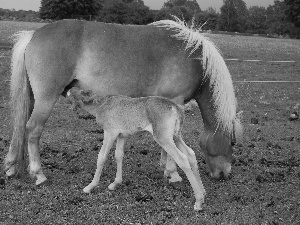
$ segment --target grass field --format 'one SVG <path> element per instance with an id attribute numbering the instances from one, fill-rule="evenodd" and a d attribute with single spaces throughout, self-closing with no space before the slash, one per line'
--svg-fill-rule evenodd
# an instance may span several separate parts
<path id="1" fill-rule="evenodd" d="M 46 24 L 44 23 L 40 23 L 22 22 L 4 21 L 0 21 L 0 45 L 3 44 L 10 44 L 11 42 L 9 39 L 10 36 L 19 31 L 24 30 L 34 30 L 39 28 Z"/>
<path id="2" fill-rule="evenodd" d="M 126 144 L 124 163 L 124 184 L 114 192 L 107 191 L 107 187 L 114 178 L 116 169 L 112 150 L 106 164 L 100 186 L 90 195 L 83 194 L 82 190 L 90 181 L 94 172 L 97 155 L 102 138 L 95 121 L 84 119 L 83 112 L 76 113 L 70 110 L 66 100 L 60 99 L 47 123 L 41 142 L 41 153 L 44 171 L 52 183 L 42 187 L 35 187 L 33 181 L 28 178 L 22 180 L 12 179 L 0 184 L 0 224 L 180 224 L 218 224 L 231 225 L 250 224 L 273 225 L 300 224 L 300 121 L 289 121 L 289 113 L 300 110 L 300 83 L 234 83 L 239 106 L 238 110 L 242 111 L 245 134 L 243 143 L 234 147 L 235 164 L 233 166 L 232 178 L 226 181 L 214 181 L 208 177 L 198 141 L 202 128 L 199 109 L 195 108 L 186 113 L 184 136 L 187 144 L 196 151 L 202 181 L 207 192 L 204 212 L 197 213 L 193 211 L 193 193 L 185 176 L 180 172 L 185 181 L 180 185 L 167 185 L 158 166 L 160 154 L 158 145 L 146 134 L 134 136 Z M 227 61 L 228 66 L 234 81 L 253 80 L 273 80 L 300 81 L 300 41 L 296 40 L 207 34 L 220 48 L 225 58 L 254 59 L 262 59 L 262 62 Z M 1 57 L 0 62 L 0 114 L 2 119 L 0 123 L 0 160 L 3 160 L 8 149 L 11 133 L 9 121 L 9 73 L 10 57 Z M 0 42 L 8 43 L 8 36 L 18 30 L 39 28 L 42 24 L 0 22 Z M 267 63 L 271 60 L 293 60 L 297 63 Z M 11 49 L 0 49 L 0 56 L 10 56 Z M 250 123 L 253 118 L 258 120 L 257 124 Z"/>

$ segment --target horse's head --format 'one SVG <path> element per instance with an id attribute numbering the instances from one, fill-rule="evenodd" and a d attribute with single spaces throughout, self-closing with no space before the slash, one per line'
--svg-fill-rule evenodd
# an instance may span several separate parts
<path id="1" fill-rule="evenodd" d="M 201 138 L 200 143 L 202 150 L 204 154 L 205 160 L 208 167 L 209 173 L 211 177 L 217 179 L 228 178 L 231 171 L 231 164 L 234 159 L 232 155 L 233 151 L 232 147 L 233 147 L 236 142 L 241 140 L 242 136 L 242 127 L 238 119 L 234 122 L 234 132 L 230 135 L 219 131 L 214 133 L 205 131 Z"/>

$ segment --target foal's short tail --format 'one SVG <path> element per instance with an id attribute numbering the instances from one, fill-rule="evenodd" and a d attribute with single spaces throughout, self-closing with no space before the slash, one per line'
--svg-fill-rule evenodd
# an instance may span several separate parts
<path id="1" fill-rule="evenodd" d="M 176 137 L 182 134 L 181 133 L 181 132 L 183 128 L 184 119 L 185 119 L 184 113 L 185 109 L 185 106 L 177 105 L 177 107 L 176 111 L 177 117 L 175 125 L 175 134 L 174 134 Z"/>
<path id="2" fill-rule="evenodd" d="M 12 165 L 15 164 L 18 174 L 22 176 L 25 170 L 25 154 L 27 149 L 27 145 L 26 124 L 29 119 L 30 114 L 32 109 L 30 109 L 31 104 L 30 97 L 31 88 L 25 66 L 25 53 L 26 47 L 32 38 L 35 31 L 21 31 L 13 36 L 13 39 L 15 42 L 13 49 L 11 64 L 11 71 L 12 71 L 10 87 L 12 115 L 13 136 L 11 141 L 9 153 L 7 157 L 11 154 L 17 157 L 10 162 Z"/>

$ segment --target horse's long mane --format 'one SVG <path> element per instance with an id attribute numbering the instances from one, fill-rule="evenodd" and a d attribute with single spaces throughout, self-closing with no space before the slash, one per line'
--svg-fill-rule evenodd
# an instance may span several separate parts
<path id="1" fill-rule="evenodd" d="M 242 132 L 239 120 L 236 116 L 236 110 L 237 104 L 234 92 L 234 89 L 231 76 L 219 49 L 215 44 L 197 30 L 193 23 L 189 28 L 186 23 L 175 16 L 173 16 L 175 21 L 169 20 L 163 20 L 152 23 L 152 25 L 165 28 L 174 31 L 174 37 L 187 43 L 186 44 L 185 50 L 188 51 L 190 56 L 193 54 L 193 58 L 202 60 L 203 69 L 205 70 L 204 79 L 209 79 L 210 83 L 210 87 L 213 91 L 214 104 L 216 108 L 216 118 L 219 128 L 230 134 L 234 134 L 234 132 L 238 139 Z M 194 53 L 202 47 L 202 55 L 194 57 Z"/>

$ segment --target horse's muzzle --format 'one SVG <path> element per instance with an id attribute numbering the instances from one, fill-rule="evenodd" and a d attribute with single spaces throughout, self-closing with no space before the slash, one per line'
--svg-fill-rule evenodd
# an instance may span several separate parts
<path id="1" fill-rule="evenodd" d="M 210 173 L 210 176 L 213 178 L 218 180 L 223 179 L 227 179 L 229 177 L 231 170 L 231 165 L 230 163 L 226 163 L 222 169 L 222 170 L 218 169 L 217 168 L 214 172 Z"/>

